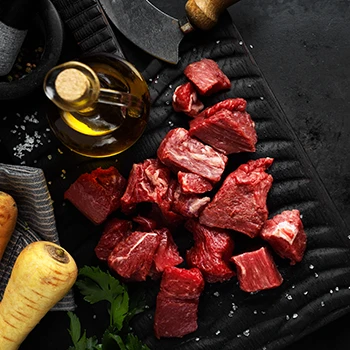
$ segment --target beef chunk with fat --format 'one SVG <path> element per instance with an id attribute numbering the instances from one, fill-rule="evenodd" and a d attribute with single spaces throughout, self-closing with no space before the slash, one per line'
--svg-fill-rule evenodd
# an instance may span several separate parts
<path id="1" fill-rule="evenodd" d="M 186 218 L 194 218 L 198 217 L 201 212 L 204 208 L 210 201 L 210 197 L 201 197 L 195 194 L 187 194 L 182 192 L 180 185 L 178 185 L 175 190 L 173 194 L 172 210 Z"/>
<path id="2" fill-rule="evenodd" d="M 190 64 L 185 68 L 184 73 L 189 80 L 195 85 L 197 90 L 200 94 L 208 96 L 219 91 L 228 89 L 231 87 L 231 83 L 227 76 L 224 74 L 216 62 L 210 59 L 204 59 Z"/>
<path id="3" fill-rule="evenodd" d="M 159 292 L 157 298 L 155 315 L 154 320 L 154 330 L 157 338 L 166 337 L 182 337 L 187 334 L 194 332 L 197 328 L 197 318 L 199 298 L 204 288 L 204 280 L 201 273 L 196 267 L 188 270 L 174 267 L 170 267 L 165 269 L 163 273 Z"/>
<path id="4" fill-rule="evenodd" d="M 231 268 L 229 262 L 233 252 L 234 244 L 232 237 L 226 230 L 206 227 L 193 220 L 188 220 L 185 225 L 186 229 L 190 231 L 193 235 L 195 244 L 191 249 L 187 251 L 186 260 L 189 266 L 198 268 L 202 273 L 206 281 L 206 282 L 213 283 L 226 281 L 232 278 L 236 274 Z"/>
<path id="5" fill-rule="evenodd" d="M 107 221 L 100 239 L 95 249 L 95 253 L 98 259 L 103 260 L 101 261 L 106 261 L 116 245 L 126 237 L 131 232 L 132 228 L 132 223 L 129 221 L 116 218 L 113 218 Z"/>
<path id="6" fill-rule="evenodd" d="M 161 273 L 166 269 L 164 268 L 176 266 L 182 263 L 183 259 L 178 252 L 178 248 L 174 241 L 170 231 L 164 227 L 164 229 L 156 230 L 160 237 L 160 242 L 156 252 L 153 258 L 153 265 L 150 273 L 153 279 L 160 277 Z"/>
<path id="7" fill-rule="evenodd" d="M 236 111 L 245 112 L 246 110 L 247 105 L 247 101 L 245 99 L 241 98 L 231 98 L 219 102 L 212 106 L 207 108 L 201 112 L 198 116 L 199 117 L 207 118 L 213 115 L 223 109 L 224 109 L 228 110 L 232 112 Z"/>
<path id="8" fill-rule="evenodd" d="M 188 82 L 177 87 L 174 92 L 172 99 L 172 106 L 176 112 L 182 112 L 188 115 L 188 116 L 195 117 L 204 107 L 203 103 L 199 100 L 195 89 L 192 83 Z"/>
<path id="9" fill-rule="evenodd" d="M 132 218 L 133 222 L 137 223 L 138 225 L 137 230 L 140 231 L 146 231 L 150 232 L 156 229 L 158 225 L 158 224 L 154 219 L 139 215 L 136 216 Z"/>
<path id="10" fill-rule="evenodd" d="M 238 231 L 252 237 L 256 237 L 267 219 L 268 213 L 266 202 L 268 192 L 272 185 L 273 177 L 264 171 L 273 163 L 273 158 L 261 158 L 257 160 L 252 160 L 247 163 L 240 166 L 236 170 L 229 174 L 216 194 L 213 199 L 204 209 L 200 215 L 199 219 L 200 223 L 207 226 L 230 229 Z"/>
<path id="11" fill-rule="evenodd" d="M 160 243 L 160 236 L 155 232 L 149 232 L 135 231 L 116 245 L 108 258 L 108 264 L 111 269 L 116 272 L 119 276 L 128 281 L 145 281 L 150 271 L 154 255 Z"/>
<path id="12" fill-rule="evenodd" d="M 305 252 L 307 239 L 300 216 L 300 211 L 295 209 L 293 210 L 287 210 L 275 216 L 271 219 L 267 220 L 260 234 L 261 237 L 268 242 L 276 253 L 283 258 L 290 259 L 291 265 L 301 261 Z"/>
<path id="13" fill-rule="evenodd" d="M 189 172 L 199 175 L 208 180 L 214 183 L 219 181 L 224 170 L 227 160 L 226 156 L 216 151 L 210 146 L 206 145 L 194 138 L 190 137 L 188 131 L 182 128 L 175 128 L 168 132 L 158 148 L 157 155 L 161 162 L 170 168 L 173 172 L 177 173 L 178 171 Z"/>
<path id="14" fill-rule="evenodd" d="M 105 221 L 109 215 L 120 207 L 120 200 L 124 192 L 126 184 L 126 181 L 114 166 L 107 169 L 97 168 L 89 174 L 87 173 L 81 175 L 69 188 L 64 194 L 64 198 L 68 200 L 85 216 L 96 225 L 98 225 Z"/>
<path id="15" fill-rule="evenodd" d="M 133 165 L 132 169 L 129 176 L 126 190 L 121 199 L 121 209 L 126 214 L 132 213 L 135 209 L 137 204 L 143 202 L 160 203 L 167 194 L 170 178 L 170 170 L 157 159 L 146 159 L 144 162 Z"/>
<path id="16" fill-rule="evenodd" d="M 255 145 L 257 142 L 257 136 L 254 123 L 247 112 L 236 111 L 232 112 L 226 109 L 222 109 L 208 117 L 200 116 L 190 122 L 189 134 L 199 139 L 203 142 L 210 145 L 217 150 L 227 155 L 229 154 L 243 152 L 255 152 Z"/>
<path id="17" fill-rule="evenodd" d="M 179 171 L 177 175 L 179 184 L 180 184 L 182 192 L 187 193 L 192 193 L 199 194 L 207 192 L 212 190 L 213 186 L 211 182 L 199 175 L 191 173 Z"/>
<path id="18" fill-rule="evenodd" d="M 235 263 L 237 270 L 237 275 L 240 287 L 243 291 L 250 292 L 254 292 L 278 287 L 283 283 L 283 279 L 276 266 L 271 255 L 268 251 L 266 247 L 264 247 L 252 252 L 248 252 L 232 257 L 231 261 Z"/>

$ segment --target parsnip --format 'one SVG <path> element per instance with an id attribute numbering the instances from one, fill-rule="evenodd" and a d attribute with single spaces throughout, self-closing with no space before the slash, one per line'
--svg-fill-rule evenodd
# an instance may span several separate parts
<path id="1" fill-rule="evenodd" d="M 1 260 L 7 245 L 15 228 L 16 223 L 17 221 L 17 217 L 18 211 L 16 203 L 12 196 L 4 192 L 0 191 L 0 262 Z"/>
<path id="2" fill-rule="evenodd" d="M 75 262 L 68 252 L 58 245 L 50 242 L 42 241 L 32 243 L 22 250 L 15 263 L 0 306 L 0 350 L 13 350 L 18 349 L 20 345 L 31 331 L 51 308 L 66 295 L 76 281 L 78 270 Z"/>

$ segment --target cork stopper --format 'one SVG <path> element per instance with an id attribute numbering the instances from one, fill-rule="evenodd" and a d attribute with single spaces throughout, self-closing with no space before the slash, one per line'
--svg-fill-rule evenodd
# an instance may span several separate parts
<path id="1" fill-rule="evenodd" d="M 89 81 L 85 74 L 77 69 L 73 68 L 65 69 L 58 74 L 55 83 L 55 88 L 57 93 L 63 100 L 71 102 L 77 101 L 83 97 L 86 93 L 89 87 Z"/>

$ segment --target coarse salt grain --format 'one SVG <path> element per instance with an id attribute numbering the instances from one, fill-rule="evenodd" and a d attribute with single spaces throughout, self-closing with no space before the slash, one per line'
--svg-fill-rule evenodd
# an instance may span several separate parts
<path id="1" fill-rule="evenodd" d="M 250 330 L 248 329 L 244 331 L 243 334 L 244 335 L 247 337 L 250 335 Z"/>
<path id="2" fill-rule="evenodd" d="M 214 334 L 218 335 L 222 332 L 220 330 L 216 330 L 218 331 Z"/>
<path id="3" fill-rule="evenodd" d="M 219 291 L 218 293 L 217 291 L 213 293 L 214 296 L 219 297 L 220 293 L 219 295 Z"/>
<path id="4" fill-rule="evenodd" d="M 298 315 L 296 312 L 295 315 L 294 313 L 292 317 L 294 318 L 292 319 L 296 319 L 298 316 Z"/>

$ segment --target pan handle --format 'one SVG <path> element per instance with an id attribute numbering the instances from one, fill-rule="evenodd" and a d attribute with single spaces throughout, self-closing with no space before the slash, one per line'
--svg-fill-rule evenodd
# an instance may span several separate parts
<path id="1" fill-rule="evenodd" d="M 200 29 L 204 30 L 208 30 L 215 26 L 218 20 L 221 13 L 226 9 L 232 5 L 238 2 L 240 0 L 188 0 L 185 7 L 187 16 L 192 25 Z"/>

